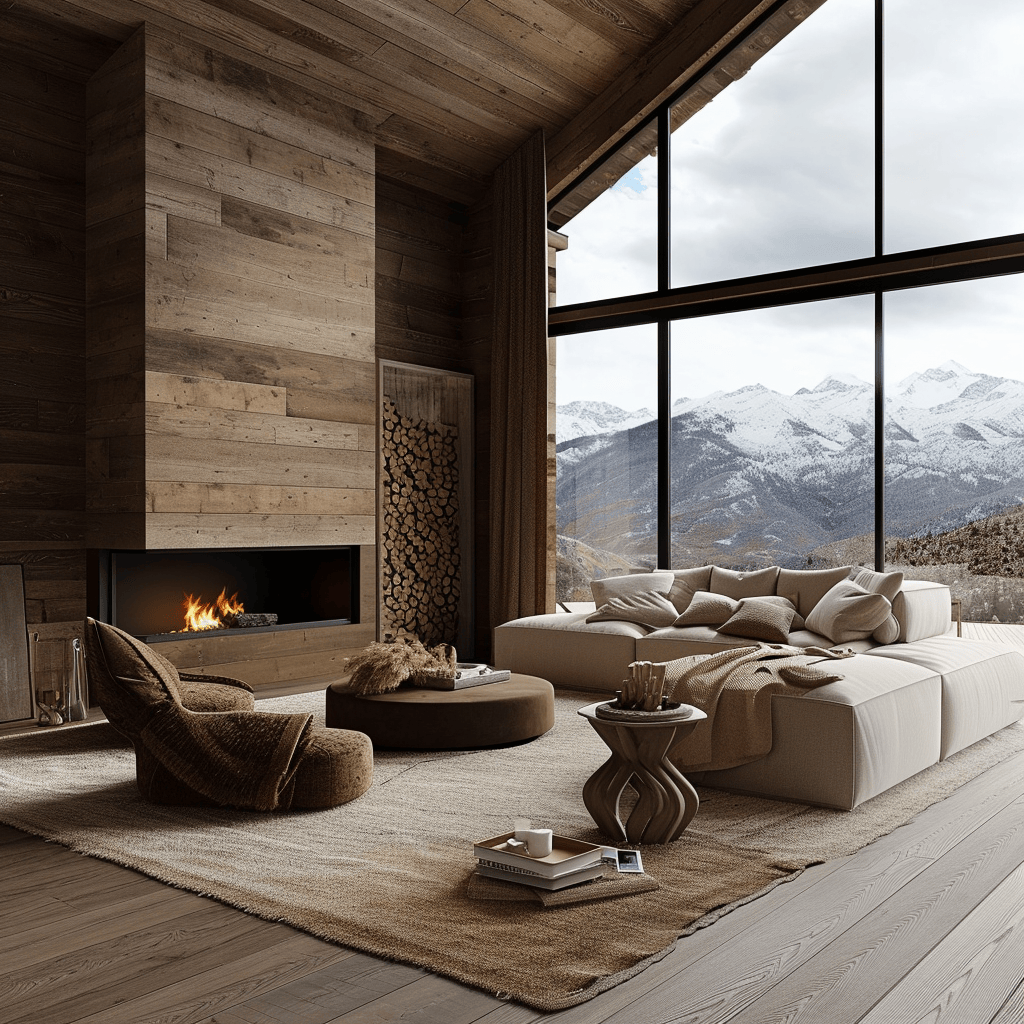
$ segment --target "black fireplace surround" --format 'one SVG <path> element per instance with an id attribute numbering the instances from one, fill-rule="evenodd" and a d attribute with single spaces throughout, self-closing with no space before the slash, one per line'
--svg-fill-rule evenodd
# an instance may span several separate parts
<path id="1" fill-rule="evenodd" d="M 263 632 L 345 624 L 358 620 L 358 546 L 342 547 L 175 550 L 103 550 L 95 553 L 90 614 L 147 641 L 179 640 L 183 637 Z M 229 598 L 236 592 L 247 613 L 276 613 L 277 625 L 186 632 L 182 608 L 186 595 L 193 595 L 204 603 L 214 604 L 223 589 Z"/>

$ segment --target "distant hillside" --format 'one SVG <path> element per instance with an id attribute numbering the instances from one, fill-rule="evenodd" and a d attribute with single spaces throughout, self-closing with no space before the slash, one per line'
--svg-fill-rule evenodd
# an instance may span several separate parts
<path id="1" fill-rule="evenodd" d="M 932 535 L 910 538 L 897 538 L 890 541 L 887 550 L 887 561 L 896 564 L 911 566 L 962 564 L 974 575 L 1024 578 L 1024 505 L 1019 505 L 1004 513 L 975 521 L 965 526 Z"/>
<path id="2" fill-rule="evenodd" d="M 673 559 L 680 565 L 711 561 L 743 568 L 772 563 L 796 567 L 818 549 L 871 533 L 874 519 L 874 385 L 845 374 L 830 374 L 815 387 L 785 395 L 758 384 L 678 402 L 672 420 L 672 480 Z M 975 521 L 996 516 L 1024 501 L 1024 382 L 975 373 L 953 361 L 906 377 L 888 389 L 886 427 L 886 508 L 889 533 L 905 537 L 954 532 Z M 556 499 L 558 533 L 634 564 L 650 561 L 656 551 L 658 422 L 632 422 L 647 411 L 629 413 L 606 404 L 578 402 L 559 408 Z M 1014 564 L 997 549 L 981 557 L 978 565 Z"/>

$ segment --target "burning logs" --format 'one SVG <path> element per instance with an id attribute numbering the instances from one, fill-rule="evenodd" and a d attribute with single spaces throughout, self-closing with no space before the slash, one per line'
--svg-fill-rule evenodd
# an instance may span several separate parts
<path id="1" fill-rule="evenodd" d="M 383 410 L 382 475 L 383 512 L 381 550 L 382 572 L 381 630 L 386 632 L 415 634 L 426 646 L 453 641 L 457 632 L 460 583 L 458 479 L 456 427 L 411 420 L 399 413 L 393 401 L 385 397 Z"/>
<path id="2" fill-rule="evenodd" d="M 278 621 L 278 613 L 256 613 L 240 612 L 233 617 L 228 619 L 226 623 L 228 626 L 236 628 L 250 628 L 277 625 Z"/>

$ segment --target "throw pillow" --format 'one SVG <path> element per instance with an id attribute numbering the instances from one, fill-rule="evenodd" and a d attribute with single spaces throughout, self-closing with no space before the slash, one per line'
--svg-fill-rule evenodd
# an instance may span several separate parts
<path id="1" fill-rule="evenodd" d="M 613 598 L 602 605 L 586 619 L 587 623 L 605 621 L 628 621 L 654 629 L 672 625 L 678 614 L 674 605 L 665 594 L 652 591 Z"/>
<path id="2" fill-rule="evenodd" d="M 806 618 L 806 628 L 824 636 L 835 644 L 870 637 L 873 631 L 882 625 L 891 614 L 891 604 L 883 595 L 870 593 L 851 580 L 842 580 L 825 594 Z"/>
<path id="3" fill-rule="evenodd" d="M 776 583 L 780 568 L 774 566 L 754 571 L 738 571 L 725 569 L 715 566 L 712 570 L 710 584 L 711 593 L 723 594 L 736 600 L 756 596 L 771 596 L 776 594 Z"/>
<path id="4" fill-rule="evenodd" d="M 872 593 L 880 593 L 893 603 L 904 582 L 904 573 L 898 572 L 880 573 L 867 568 L 860 568 L 853 577 L 856 583 Z M 899 621 L 891 613 L 887 620 L 872 633 L 872 638 L 881 645 L 890 644 L 898 639 L 900 631 Z"/>
<path id="5" fill-rule="evenodd" d="M 780 595 L 786 596 L 796 607 L 799 614 L 806 617 L 825 594 L 837 583 L 849 577 L 852 566 L 842 566 L 830 569 L 808 570 L 780 569 L 776 591 Z"/>
<path id="6" fill-rule="evenodd" d="M 783 597 L 749 597 L 740 601 L 737 610 L 725 623 L 718 627 L 718 632 L 722 634 L 760 640 L 770 643 L 787 643 L 789 639 L 789 632 L 795 613 L 795 607 Z"/>
<path id="7" fill-rule="evenodd" d="M 647 593 L 654 591 L 668 595 L 675 578 L 670 570 L 657 570 L 649 573 L 640 573 L 609 577 L 591 581 L 591 588 L 595 603 L 598 608 L 617 597 L 625 597 L 632 594 Z"/>
<path id="8" fill-rule="evenodd" d="M 880 573 L 867 568 L 859 568 L 853 576 L 853 581 L 869 592 L 882 594 L 892 603 L 902 587 L 904 580 L 904 573 L 898 572 Z"/>
<path id="9" fill-rule="evenodd" d="M 705 592 L 698 592 L 685 611 L 678 616 L 672 624 L 677 627 L 699 625 L 705 625 L 717 627 L 724 623 L 738 608 L 739 602 L 727 596 Z"/>
<path id="10" fill-rule="evenodd" d="M 885 645 L 893 643 L 899 638 L 900 632 L 900 626 L 898 621 L 893 614 L 890 614 L 882 625 L 875 629 L 871 635 L 874 640 L 881 645 Z"/>
<path id="11" fill-rule="evenodd" d="M 709 565 L 700 567 L 678 570 L 673 570 L 674 582 L 669 592 L 669 596 L 679 613 L 684 612 L 696 592 L 709 590 L 712 567 Z"/>

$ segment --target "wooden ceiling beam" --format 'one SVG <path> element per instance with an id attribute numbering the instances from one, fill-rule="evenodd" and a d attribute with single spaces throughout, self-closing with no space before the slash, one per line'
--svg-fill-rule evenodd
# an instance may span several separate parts
<path id="1" fill-rule="evenodd" d="M 579 176 L 687 80 L 709 64 L 725 46 L 773 4 L 774 0 L 702 0 L 677 23 L 674 28 L 562 129 L 547 139 L 548 197 L 552 198 Z M 803 6 L 803 0 L 794 0 L 793 7 Z"/>

